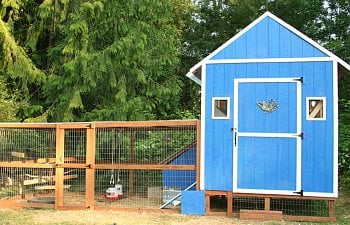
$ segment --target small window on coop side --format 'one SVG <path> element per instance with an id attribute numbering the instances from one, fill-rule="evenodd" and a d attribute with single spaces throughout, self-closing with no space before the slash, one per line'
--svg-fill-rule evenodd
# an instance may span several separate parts
<path id="1" fill-rule="evenodd" d="M 325 97 L 307 97 L 306 100 L 307 120 L 326 120 L 326 101 Z"/>
<path id="2" fill-rule="evenodd" d="M 229 119 L 230 113 L 230 109 L 229 111 L 230 105 L 230 98 L 228 97 L 214 97 L 212 100 L 212 118 L 215 119 Z"/>

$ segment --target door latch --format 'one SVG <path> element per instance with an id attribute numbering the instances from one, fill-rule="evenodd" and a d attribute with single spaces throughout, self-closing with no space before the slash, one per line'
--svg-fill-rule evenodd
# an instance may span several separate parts
<path id="1" fill-rule="evenodd" d="M 237 131 L 235 131 L 234 138 L 234 145 L 236 148 L 237 144 Z"/>

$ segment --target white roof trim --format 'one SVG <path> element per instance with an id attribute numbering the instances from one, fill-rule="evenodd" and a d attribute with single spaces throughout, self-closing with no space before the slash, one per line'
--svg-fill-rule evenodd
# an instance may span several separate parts
<path id="1" fill-rule="evenodd" d="M 192 72 L 188 72 L 186 75 L 186 76 L 198 84 L 201 85 L 201 80 L 195 76 Z"/>
<path id="2" fill-rule="evenodd" d="M 289 30 L 324 53 L 340 64 L 345 68 L 350 71 L 350 65 L 328 50 L 299 31 L 270 12 L 266 12 L 258 18 L 238 33 L 218 48 L 191 68 L 188 74 L 186 75 L 191 79 L 195 81 L 195 82 L 199 84 L 199 82 L 194 80 L 191 76 L 187 75 L 192 74 L 207 61 L 225 48 L 244 34 L 261 21 L 267 17 L 269 17 Z M 198 77 L 197 80 L 199 80 Z"/>

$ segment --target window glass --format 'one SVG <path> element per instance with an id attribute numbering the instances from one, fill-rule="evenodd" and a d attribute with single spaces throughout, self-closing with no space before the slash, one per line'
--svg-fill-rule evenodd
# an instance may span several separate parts
<path id="1" fill-rule="evenodd" d="M 213 119 L 228 119 L 229 117 L 229 98 L 213 98 L 213 111 L 212 113 Z"/>
<path id="2" fill-rule="evenodd" d="M 326 110 L 325 103 L 326 105 L 325 98 L 323 97 L 308 97 L 307 100 L 307 119 L 310 120 L 325 120 L 326 117 L 326 113 L 325 108 Z"/>

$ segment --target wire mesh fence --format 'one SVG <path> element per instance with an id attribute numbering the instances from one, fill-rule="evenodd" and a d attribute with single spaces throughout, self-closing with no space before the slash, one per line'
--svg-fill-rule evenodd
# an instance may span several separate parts
<path id="1" fill-rule="evenodd" d="M 38 163 L 47 163 L 49 158 L 54 158 L 56 153 L 55 148 L 55 129 L 44 129 L 14 128 L 0 128 L 0 161 L 15 162 L 13 161 L 24 162 L 32 162 L 27 160 L 32 160 Z"/>
<path id="2" fill-rule="evenodd" d="M 94 206 L 130 208 L 178 208 L 181 202 L 180 191 L 189 188 L 195 189 L 197 162 L 197 138 L 198 134 L 197 121 L 171 121 L 173 122 L 123 123 L 114 122 L 108 123 L 52 124 L 48 125 L 10 124 L 0 126 L 0 201 L 12 200 L 24 204 L 50 204 L 58 208 L 62 206 L 76 206 L 87 207 L 91 194 Z M 87 191 L 87 184 L 93 184 L 93 193 Z M 94 176 L 89 175 L 92 169 Z"/>

